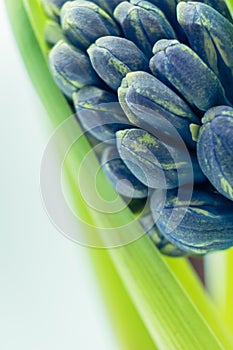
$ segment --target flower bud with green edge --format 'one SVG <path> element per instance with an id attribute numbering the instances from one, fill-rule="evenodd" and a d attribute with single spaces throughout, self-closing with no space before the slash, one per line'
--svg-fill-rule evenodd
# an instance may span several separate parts
<path id="1" fill-rule="evenodd" d="M 131 172 L 122 160 L 119 155 L 117 151 L 116 147 L 107 147 L 104 152 L 102 156 L 101 163 L 102 169 L 106 176 L 109 181 L 117 193 L 125 197 L 132 198 L 147 198 L 148 194 L 148 188 L 137 179 Z"/>
<path id="2" fill-rule="evenodd" d="M 150 61 L 150 66 L 151 70 L 156 77 L 164 81 L 168 81 L 170 85 L 174 87 L 190 104 L 196 106 L 200 111 L 205 111 L 214 106 L 221 104 L 225 104 L 230 105 L 230 103 L 227 99 L 222 85 L 217 76 L 199 57 L 194 51 L 187 46 L 178 42 L 177 40 L 170 40 L 162 39 L 155 44 L 153 50 L 154 55 Z"/>
<path id="3" fill-rule="evenodd" d="M 206 180 L 199 166 L 195 155 L 190 153 L 191 154 L 187 157 L 188 151 L 171 146 L 166 144 L 156 136 L 152 135 L 145 130 L 132 128 L 132 129 L 121 130 L 116 133 L 117 137 L 117 147 L 121 158 L 132 173 L 145 185 L 151 188 L 170 189 L 178 187 L 188 183 L 192 183 L 193 178 L 195 182 L 202 182 Z"/>
<path id="4" fill-rule="evenodd" d="M 169 22 L 172 26 L 172 27 L 180 41 L 184 42 L 186 41 L 186 37 L 182 29 L 179 25 L 177 21 L 176 12 L 177 0 L 150 0 L 149 2 L 157 7 L 162 11 Z"/>
<path id="5" fill-rule="evenodd" d="M 217 11 L 222 15 L 228 19 L 228 20 L 232 21 L 232 17 L 228 8 L 226 4 L 225 0 L 200 0 L 197 2 L 205 4 L 211 7 Z M 178 2 L 176 3 L 185 2 L 191 2 L 187 0 L 175 0 Z"/>
<path id="6" fill-rule="evenodd" d="M 197 155 L 200 166 L 203 172 L 212 184 L 221 194 L 229 199 L 233 200 L 233 108 L 225 106 L 218 106 L 207 111 L 202 120 L 203 124 L 199 131 L 197 143 Z"/>
<path id="7" fill-rule="evenodd" d="M 227 5 L 225 1 L 226 0 L 203 0 L 200 2 L 202 2 L 207 5 L 208 5 L 213 8 L 230 21 L 232 21 L 232 17 Z"/>
<path id="8" fill-rule="evenodd" d="M 218 76 L 225 90 L 227 98 L 233 103 L 233 47 L 232 43 L 233 33 L 233 24 L 218 12 L 209 6 L 207 5 L 196 2 L 190 2 L 186 3 L 182 2 L 177 7 L 178 20 L 187 36 L 191 47 L 200 57 Z"/>
<path id="9" fill-rule="evenodd" d="M 112 36 L 107 36 L 99 39 L 93 44 L 89 47 L 87 51 L 91 61 L 92 65 L 97 73 L 106 84 L 111 88 L 116 91 L 120 85 L 122 80 L 126 75 L 128 73 L 132 71 L 142 70 L 147 71 L 149 70 L 149 64 L 148 60 L 141 50 L 132 42 L 126 39 Z"/>
<path id="10" fill-rule="evenodd" d="M 130 3 L 126 1 L 120 3 L 116 8 L 114 12 L 114 17 L 120 24 L 126 38 L 132 41 L 144 52 L 146 56 L 150 58 L 152 55 L 152 48 L 156 41 L 163 38 L 167 38 L 171 39 L 176 38 L 174 31 L 161 10 L 147 1 L 134 0 Z"/>
<path id="11" fill-rule="evenodd" d="M 195 254 L 205 254 L 212 251 L 225 249 L 233 246 L 233 203 L 222 196 L 218 194 L 209 192 L 199 189 L 194 189 L 191 200 L 189 201 L 177 197 L 177 190 L 171 190 L 164 194 L 165 190 L 159 191 L 155 191 L 151 198 L 151 209 L 154 220 L 159 229 L 164 236 L 175 245 L 188 253 Z M 160 206 L 161 198 L 166 194 L 166 198 L 164 206 Z M 185 192 L 190 191 L 187 187 L 178 189 L 183 192 L 185 198 Z M 180 222 L 175 225 L 174 217 L 178 218 Z M 172 214 L 173 219 L 171 220 Z"/>
<path id="12" fill-rule="evenodd" d="M 152 75 L 145 72 L 131 72 L 123 79 L 120 87 L 118 90 L 118 99 L 130 122 L 135 125 L 142 128 L 147 129 L 157 130 L 171 138 L 177 138 L 176 133 L 174 136 L 174 128 L 177 130 L 185 142 L 189 147 L 196 147 L 195 142 L 192 140 L 189 128 L 190 123 L 200 124 L 200 120 L 193 112 L 189 106 L 174 92 L 159 80 Z"/>
<path id="13" fill-rule="evenodd" d="M 92 2 L 96 3 L 100 8 L 101 6 L 101 8 L 112 16 L 115 9 L 118 4 L 121 3 L 122 0 L 92 0 Z"/>
<path id="14" fill-rule="evenodd" d="M 87 131 L 99 140 L 108 142 L 115 143 L 115 132 L 123 128 L 123 129 L 129 127 L 129 122 L 119 104 L 117 97 L 114 93 L 107 91 L 95 86 L 85 86 L 77 92 L 73 94 L 73 100 L 76 111 L 77 116 L 86 131 Z"/>
<path id="15" fill-rule="evenodd" d="M 45 13 L 51 18 L 57 20 L 55 21 L 59 21 L 60 13 L 62 7 L 66 2 L 67 4 L 67 0 L 41 0 L 42 5 Z M 71 0 L 68 2 L 72 1 L 74 0 Z"/>
<path id="16" fill-rule="evenodd" d="M 106 12 L 93 2 L 79 0 L 81 1 L 77 1 L 69 2 L 62 7 L 61 16 L 61 20 L 62 28 L 68 40 L 75 46 L 80 49 L 85 50 L 100 37 L 111 35 L 120 35 L 120 31 L 117 24 L 115 22 Z"/>
<path id="17" fill-rule="evenodd" d="M 89 57 L 85 53 L 78 49 L 70 45 L 64 41 L 60 41 L 51 49 L 49 56 L 49 63 L 50 69 L 54 79 L 59 87 L 68 97 L 72 98 L 72 94 L 79 89 L 86 85 L 90 85 L 99 84 L 100 80 L 93 69 L 90 63 Z"/>
<path id="18" fill-rule="evenodd" d="M 49 44 L 54 45 L 59 41 L 61 40 L 65 40 L 65 38 L 62 30 L 60 26 L 57 22 L 52 20 L 47 20 L 49 21 L 46 21 L 45 29 L 44 33 L 45 39 Z"/>
<path id="19" fill-rule="evenodd" d="M 147 235 L 149 236 L 154 244 L 159 250 L 162 254 L 173 257 L 178 257 L 187 255 L 187 253 L 177 247 L 166 239 L 161 233 L 154 222 L 154 220 L 151 213 L 146 213 L 148 214 L 142 215 L 139 219 L 139 221 Z"/>

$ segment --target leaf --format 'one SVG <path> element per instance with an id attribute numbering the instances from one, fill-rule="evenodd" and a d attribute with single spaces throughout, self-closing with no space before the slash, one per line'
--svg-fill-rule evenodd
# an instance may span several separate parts
<path id="1" fill-rule="evenodd" d="M 227 4 L 231 12 L 232 15 L 233 9 L 233 1 L 231 0 L 225 0 L 225 1 Z"/>

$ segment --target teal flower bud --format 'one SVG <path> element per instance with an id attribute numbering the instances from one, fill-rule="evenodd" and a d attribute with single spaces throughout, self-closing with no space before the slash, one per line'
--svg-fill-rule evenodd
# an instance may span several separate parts
<path id="1" fill-rule="evenodd" d="M 177 139 L 177 134 L 174 135 L 174 128 L 178 131 L 188 146 L 193 147 L 196 145 L 192 140 L 189 128 L 190 123 L 200 124 L 199 118 L 195 115 L 187 104 L 173 91 L 155 77 L 145 72 L 133 72 L 128 74 L 123 80 L 118 92 L 119 101 L 129 120 L 133 124 L 139 127 L 160 131 L 161 134 L 168 135 L 168 137 Z"/>
<path id="2" fill-rule="evenodd" d="M 99 6 L 92 2 L 88 1 L 84 1 L 80 0 L 80 1 L 67 2 L 62 8 L 61 15 L 61 20 L 62 28 L 68 40 L 75 46 L 81 49 L 85 50 L 98 38 L 103 36 L 114 35 L 118 36 L 121 33 L 117 25 L 111 17 L 103 10 Z"/>
<path id="3" fill-rule="evenodd" d="M 152 57 L 152 48 L 156 41 L 163 38 L 167 38 L 171 39 L 176 38 L 176 36 L 171 26 L 164 15 L 162 11 L 157 8 L 157 7 L 146 1 L 134 0 L 130 3 L 125 1 L 120 3 L 116 8 L 114 12 L 114 17 L 120 24 L 126 38 L 132 41 L 144 52 L 147 57 Z"/>
<path id="4" fill-rule="evenodd" d="M 68 0 L 41 0 L 43 8 L 45 12 L 49 17 L 54 19 L 58 21 L 59 21 L 60 11 L 62 7 L 67 1 Z M 74 0 L 69 0 L 72 1 Z"/>
<path id="5" fill-rule="evenodd" d="M 210 68 L 218 75 L 221 82 L 226 91 L 226 95 L 231 102 L 233 102 L 233 47 L 232 43 L 233 33 L 233 24 L 218 12 L 209 6 L 198 2 L 190 2 L 186 3 L 182 2 L 177 7 L 178 20 L 188 38 L 191 47 Z"/>
<path id="6" fill-rule="evenodd" d="M 163 191 L 155 191 L 151 198 L 151 209 L 153 218 L 162 234 L 175 245 L 188 253 L 195 254 L 204 254 L 216 250 L 220 250 L 228 248 L 233 245 L 233 233 L 232 229 L 233 225 L 233 203 L 220 195 L 196 189 L 192 192 L 192 197 L 190 201 L 184 198 L 188 198 L 187 193 L 191 190 L 183 187 L 183 192 L 179 199 L 177 196 L 177 190 L 171 190 L 166 193 Z M 164 200 L 165 194 L 166 198 L 164 206 L 159 203 Z M 175 223 L 176 219 L 179 221 Z"/>
<path id="7" fill-rule="evenodd" d="M 213 8 L 230 21 L 232 21 L 232 17 L 229 10 L 227 5 L 225 1 L 226 0 L 204 0 L 203 3 L 207 5 L 208 5 Z"/>
<path id="8" fill-rule="evenodd" d="M 168 40 L 161 40 L 156 43 L 153 49 L 154 55 L 150 61 L 150 67 L 154 75 L 165 82 L 168 81 L 170 85 L 174 87 L 190 104 L 196 106 L 200 111 L 205 111 L 214 106 L 221 104 L 229 104 L 228 100 L 226 99 L 224 90 L 217 76 L 199 57 L 196 53 L 187 46 L 178 42 L 177 40 Z"/>
<path id="9" fill-rule="evenodd" d="M 101 165 L 102 165 L 102 169 L 110 183 L 111 183 L 116 192 L 120 194 L 125 197 L 132 198 L 146 198 L 148 195 L 148 188 L 141 183 L 130 171 L 124 163 L 120 157 L 115 147 L 109 147 L 105 149 L 105 150 L 102 156 Z"/>
<path id="10" fill-rule="evenodd" d="M 121 130 L 116 133 L 117 137 L 117 146 L 119 154 L 126 165 L 134 175 L 136 177 L 145 185 L 151 188 L 170 189 L 189 183 L 193 183 L 193 176 L 195 182 L 201 182 L 205 180 L 205 178 L 199 166 L 195 155 L 189 155 L 182 149 L 176 148 L 165 143 L 157 137 L 141 129 L 135 129 L 131 129 Z"/>
<path id="11" fill-rule="evenodd" d="M 97 73 L 101 78 L 108 86 L 114 90 L 117 90 L 120 85 L 122 80 L 128 72 L 139 70 L 149 71 L 149 63 L 147 58 L 137 46 L 132 42 L 126 39 L 117 37 L 107 36 L 97 40 L 95 44 L 91 45 L 87 51 L 91 61 L 92 65 Z"/>
<path id="12" fill-rule="evenodd" d="M 63 41 L 59 41 L 50 52 L 49 57 L 49 64 L 51 72 L 57 84 L 64 94 L 71 98 L 73 93 L 85 85 L 98 84 L 100 81 L 98 77 L 91 66 L 90 61 L 87 55 L 83 52 L 75 48 Z"/>
<path id="13" fill-rule="evenodd" d="M 77 115 L 78 118 L 81 123 L 86 131 L 87 131 L 99 140 L 108 142 L 115 143 L 115 132 L 123 128 L 129 127 L 129 123 L 127 119 L 118 102 L 116 95 L 110 92 L 94 86 L 86 86 L 81 89 L 77 92 L 73 94 L 73 100 Z"/>
<path id="14" fill-rule="evenodd" d="M 59 41 L 62 40 L 66 39 L 65 38 L 63 34 L 62 30 L 59 24 L 56 22 L 52 20 L 48 20 L 46 23 L 45 27 L 45 31 L 44 33 L 45 39 L 49 44 L 54 45 Z"/>
<path id="15" fill-rule="evenodd" d="M 225 0 L 200 0 L 202 1 L 197 1 L 203 3 L 213 8 L 217 11 L 222 15 L 226 17 L 228 20 L 232 21 L 232 17 L 228 8 L 226 4 Z M 187 0 L 179 0 L 176 2 L 190 2 Z"/>
<path id="16" fill-rule="evenodd" d="M 159 250 L 162 254 L 173 257 L 177 257 L 186 255 L 187 253 L 180 249 L 165 238 L 161 233 L 155 224 L 151 213 L 149 213 L 144 215 L 139 218 L 139 221 L 142 226 L 144 230 L 151 239 L 154 244 Z"/>
<path id="17" fill-rule="evenodd" d="M 177 22 L 176 13 L 177 0 L 150 0 L 149 2 L 154 5 L 158 7 L 164 14 L 168 20 L 172 27 L 175 31 L 178 36 L 179 40 L 181 40 L 183 43 L 186 39 L 186 38 L 182 29 Z"/>
<path id="18" fill-rule="evenodd" d="M 95 3 L 105 11 L 111 15 L 113 14 L 114 10 L 116 7 L 122 0 L 93 0 L 91 1 Z"/>
<path id="19" fill-rule="evenodd" d="M 201 169 L 212 184 L 220 193 L 229 199 L 233 200 L 233 108 L 225 106 L 219 106 L 213 108 L 206 112 L 203 119 L 203 125 L 200 129 L 197 144 L 197 151 L 198 159 Z"/>

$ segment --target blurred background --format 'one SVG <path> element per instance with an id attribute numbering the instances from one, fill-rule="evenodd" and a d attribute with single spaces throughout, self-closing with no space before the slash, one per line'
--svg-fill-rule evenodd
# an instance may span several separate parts
<path id="1" fill-rule="evenodd" d="M 1 25 L 0 48 L 0 98 L 2 131 L 0 151 L 1 155 L 0 208 L 1 212 L 0 229 L 1 240 L 0 251 L 0 348 L 6 350 L 52 350 L 72 350 L 77 349 L 114 350 L 118 349 L 113 330 L 110 326 L 107 312 L 98 287 L 98 282 L 90 263 L 88 248 L 81 247 L 62 236 L 50 222 L 42 204 L 39 184 L 40 164 L 44 149 L 47 143 L 49 134 L 45 126 L 47 115 L 32 85 L 22 62 L 11 32 L 3 2 L 0 1 L 0 21 Z"/>

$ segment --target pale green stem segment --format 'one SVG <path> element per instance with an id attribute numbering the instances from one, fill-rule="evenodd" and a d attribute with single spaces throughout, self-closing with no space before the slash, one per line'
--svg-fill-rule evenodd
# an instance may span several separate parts
<path id="1" fill-rule="evenodd" d="M 137 349 L 156 350 L 158 349 L 139 313 L 124 285 L 119 275 L 107 249 L 88 248 L 88 252 L 96 275 L 96 282 L 100 287 L 100 291 L 109 314 L 111 317 L 111 325 L 115 334 L 118 345 L 121 350 Z M 67 179 L 74 190 L 75 186 L 73 174 L 67 168 Z M 86 234 L 92 235 L 97 233 L 95 228 L 90 226 L 85 225 L 83 228 Z M 77 208 L 78 204 L 78 198 L 73 198 L 73 203 Z M 86 218 L 90 223 L 93 221 L 90 217 Z"/>
<path id="2" fill-rule="evenodd" d="M 220 315 L 219 310 L 217 310 L 215 302 L 210 299 L 207 294 L 199 280 L 198 276 L 194 272 L 191 264 L 180 258 L 177 259 L 166 257 L 164 259 L 172 270 L 176 277 L 182 285 L 185 290 L 192 299 L 194 303 L 211 328 L 219 339 L 226 338 L 231 344 L 232 338 L 230 332 L 226 328 L 224 321 L 224 315 Z M 215 286 L 214 290 L 224 288 L 225 279 L 222 275 L 218 273 L 217 267 L 212 266 L 215 273 L 218 277 L 219 280 L 215 279 L 213 287 Z M 222 255 L 226 253 L 221 252 Z M 206 275 L 209 276 L 208 272 Z"/>
<path id="3" fill-rule="evenodd" d="M 233 275 L 232 271 L 233 263 L 233 249 L 230 249 L 224 252 L 220 252 L 206 256 L 205 259 L 205 272 L 207 277 L 206 282 L 207 288 L 212 299 L 215 304 L 220 312 L 229 330 L 233 333 Z"/>
<path id="4" fill-rule="evenodd" d="M 109 255 L 107 250 L 92 249 L 90 255 L 95 268 L 97 284 L 101 286 L 101 290 L 105 305 L 108 311 L 111 315 L 113 329 L 119 344 L 119 349 L 123 350 L 136 349 L 141 349 L 154 350 L 158 349 L 151 337 L 141 317 L 132 300 L 126 290 L 124 285 L 121 280 Z"/>
<path id="5" fill-rule="evenodd" d="M 204 257 L 204 270 L 206 278 L 205 279 L 206 284 L 206 288 L 212 300 L 222 316 L 224 318 L 224 311 L 226 299 L 226 252 L 218 252 L 208 255 Z"/>
<path id="6" fill-rule="evenodd" d="M 225 1 L 227 4 L 231 12 L 232 15 L 233 12 L 233 1 L 231 0 L 225 0 Z"/>
<path id="7" fill-rule="evenodd" d="M 99 251 L 95 261 L 99 266 L 104 276 L 105 272 L 103 261 L 106 256 L 108 265 L 106 271 L 106 277 L 111 269 L 115 271 L 116 281 L 119 279 L 124 283 L 119 285 L 119 290 L 125 289 L 125 308 L 131 308 L 132 325 L 128 320 L 128 332 L 132 333 L 129 337 L 124 331 L 124 335 L 133 349 L 144 349 L 147 343 L 146 349 L 187 349 L 191 350 L 204 349 L 233 349 L 232 340 L 226 334 L 224 326 L 218 328 L 220 320 L 216 316 L 215 311 L 208 307 L 209 299 L 204 295 L 199 282 L 185 260 L 180 263 L 174 259 L 174 262 L 166 263 L 148 237 L 144 236 L 132 243 L 115 249 Z M 70 109 L 64 98 L 53 82 L 48 70 L 45 58 L 48 50 L 47 46 L 43 39 L 43 31 L 45 20 L 38 1 L 6 0 L 6 3 L 14 32 L 23 58 L 32 80 L 51 119 L 53 125 L 57 126 L 72 114 Z M 89 225 L 102 227 L 106 222 L 116 228 L 118 223 L 125 222 L 125 217 L 132 218 L 132 214 L 128 208 L 123 213 L 112 215 L 109 223 L 107 216 L 105 219 L 96 212 L 85 205 L 76 184 L 76 171 L 79 167 L 81 161 L 76 155 L 77 148 L 86 153 L 91 149 L 86 139 L 82 137 L 70 152 L 69 162 L 65 164 L 65 168 L 71 191 L 75 194 L 74 199 L 77 211 L 82 213 Z M 142 337 L 136 337 L 134 344 L 133 337 L 136 328 L 141 333 Z M 132 230 L 141 230 L 139 223 L 135 220 Z M 101 230 L 91 227 L 97 235 L 102 236 Z M 27 12 L 36 35 L 36 40 L 29 22 Z M 101 190 L 104 190 L 106 184 L 100 183 Z M 90 226 L 84 226 L 88 235 Z M 114 287 L 117 296 L 118 282 Z M 93 154 L 93 165 L 97 162 Z M 133 316 L 138 318 L 134 323 Z M 111 288 L 106 292 L 111 293 Z"/>
<path id="8" fill-rule="evenodd" d="M 226 273 L 225 271 L 226 277 L 226 290 L 225 295 L 226 293 L 224 308 L 224 315 L 225 321 L 231 332 L 233 333 L 233 249 L 229 249 L 229 250 L 225 252 L 226 258 Z"/>

